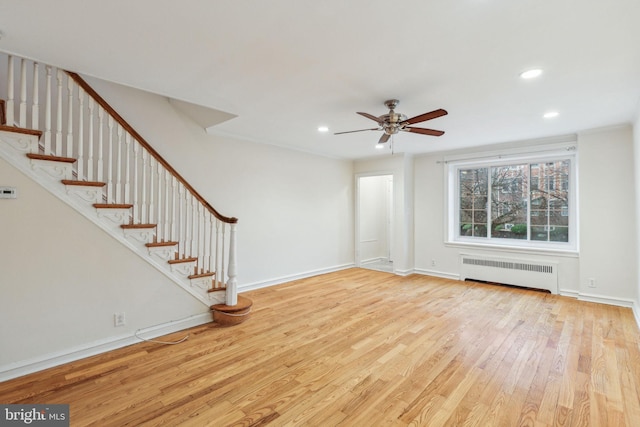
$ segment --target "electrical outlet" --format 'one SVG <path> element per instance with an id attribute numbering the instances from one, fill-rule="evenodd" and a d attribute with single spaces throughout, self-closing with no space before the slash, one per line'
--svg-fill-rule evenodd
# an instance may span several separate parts
<path id="1" fill-rule="evenodd" d="M 114 313 L 114 326 L 117 327 L 124 326 L 126 322 L 125 313 L 123 312 L 119 312 L 121 313 Z"/>
<path id="2" fill-rule="evenodd" d="M 588 281 L 588 287 L 592 288 L 596 288 L 596 282 L 595 278 L 589 278 Z"/>

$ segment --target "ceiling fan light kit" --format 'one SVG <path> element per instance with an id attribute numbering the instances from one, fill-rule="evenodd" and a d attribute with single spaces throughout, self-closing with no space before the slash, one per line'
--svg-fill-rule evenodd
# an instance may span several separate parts
<path id="1" fill-rule="evenodd" d="M 377 117 L 371 114 L 363 112 L 357 112 L 357 114 L 374 121 L 378 124 L 378 128 L 365 129 L 333 133 L 335 135 L 365 131 L 384 131 L 378 142 L 378 145 L 385 144 L 391 136 L 396 134 L 401 131 L 415 133 L 432 136 L 440 136 L 444 134 L 444 131 L 430 129 L 410 126 L 410 125 L 434 119 L 449 114 L 443 109 L 439 109 L 410 118 L 403 114 L 395 112 L 395 109 L 400 102 L 396 99 L 392 99 L 384 102 L 385 106 L 390 109 L 388 113 Z"/>

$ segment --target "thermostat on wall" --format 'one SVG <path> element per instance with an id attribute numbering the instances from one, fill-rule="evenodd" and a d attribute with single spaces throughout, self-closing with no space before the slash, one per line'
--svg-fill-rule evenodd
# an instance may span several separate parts
<path id="1" fill-rule="evenodd" d="M 13 199 L 17 198 L 17 189 L 14 187 L 0 187 L 0 198 L 5 199 Z"/>

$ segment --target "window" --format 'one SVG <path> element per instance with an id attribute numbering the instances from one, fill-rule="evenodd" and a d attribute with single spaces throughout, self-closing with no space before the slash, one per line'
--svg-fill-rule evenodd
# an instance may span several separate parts
<path id="1" fill-rule="evenodd" d="M 448 161 L 449 226 L 448 239 L 449 243 L 468 243 L 523 247 L 539 249 L 577 250 L 576 235 L 575 154 L 567 154 L 566 150 L 552 155 L 513 155 L 510 160 L 504 156 L 489 160 L 469 161 Z"/>

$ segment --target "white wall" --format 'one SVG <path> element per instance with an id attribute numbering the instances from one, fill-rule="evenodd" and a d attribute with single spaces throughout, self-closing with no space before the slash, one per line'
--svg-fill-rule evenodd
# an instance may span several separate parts
<path id="1" fill-rule="evenodd" d="M 31 360 L 40 360 L 56 353 L 64 353 L 72 349 L 80 349 L 130 336 L 137 330 L 208 312 L 208 308 L 81 215 L 0 158 L 0 185 L 17 187 L 18 199 L 0 199 L 0 347 L 0 379 L 3 371 Z M 126 312 L 125 327 L 114 327 L 113 316 L 115 312 Z"/>
<path id="2" fill-rule="evenodd" d="M 636 261 L 636 223 L 632 126 L 624 126 L 584 132 L 578 135 L 580 201 L 580 293 L 630 301 L 636 298 L 635 282 L 637 282 Z M 587 283 L 590 278 L 596 279 L 596 289 L 588 288 Z"/>
<path id="3" fill-rule="evenodd" d="M 175 109 L 166 98 L 148 93 L 89 78 L 89 83 L 206 199 L 222 214 L 238 217 L 238 282 L 240 291 L 297 277 L 349 266 L 354 263 L 353 188 L 353 167 L 351 161 L 333 159 L 251 142 L 209 134 Z"/>
<path id="4" fill-rule="evenodd" d="M 636 266 L 636 286 L 634 311 L 638 324 L 640 324 L 640 226 L 637 224 L 640 224 L 640 102 L 633 127 L 633 141 L 634 175 L 636 206 L 635 218 L 636 228 L 636 258 L 635 262 Z"/>
<path id="5" fill-rule="evenodd" d="M 578 135 L 579 193 L 580 217 L 580 256 L 534 255 L 511 252 L 507 250 L 489 250 L 473 248 L 472 252 L 498 256 L 512 256 L 542 261 L 553 261 L 559 263 L 559 286 L 561 293 L 582 298 L 622 304 L 627 304 L 637 296 L 635 225 L 636 221 L 633 173 L 633 148 L 631 130 L 629 126 L 583 132 Z M 455 278 L 459 275 L 459 254 L 470 250 L 454 245 L 445 245 L 445 198 L 443 152 L 415 158 L 415 268 L 417 272 Z M 596 289 L 585 287 L 589 278 L 596 279 Z"/>

